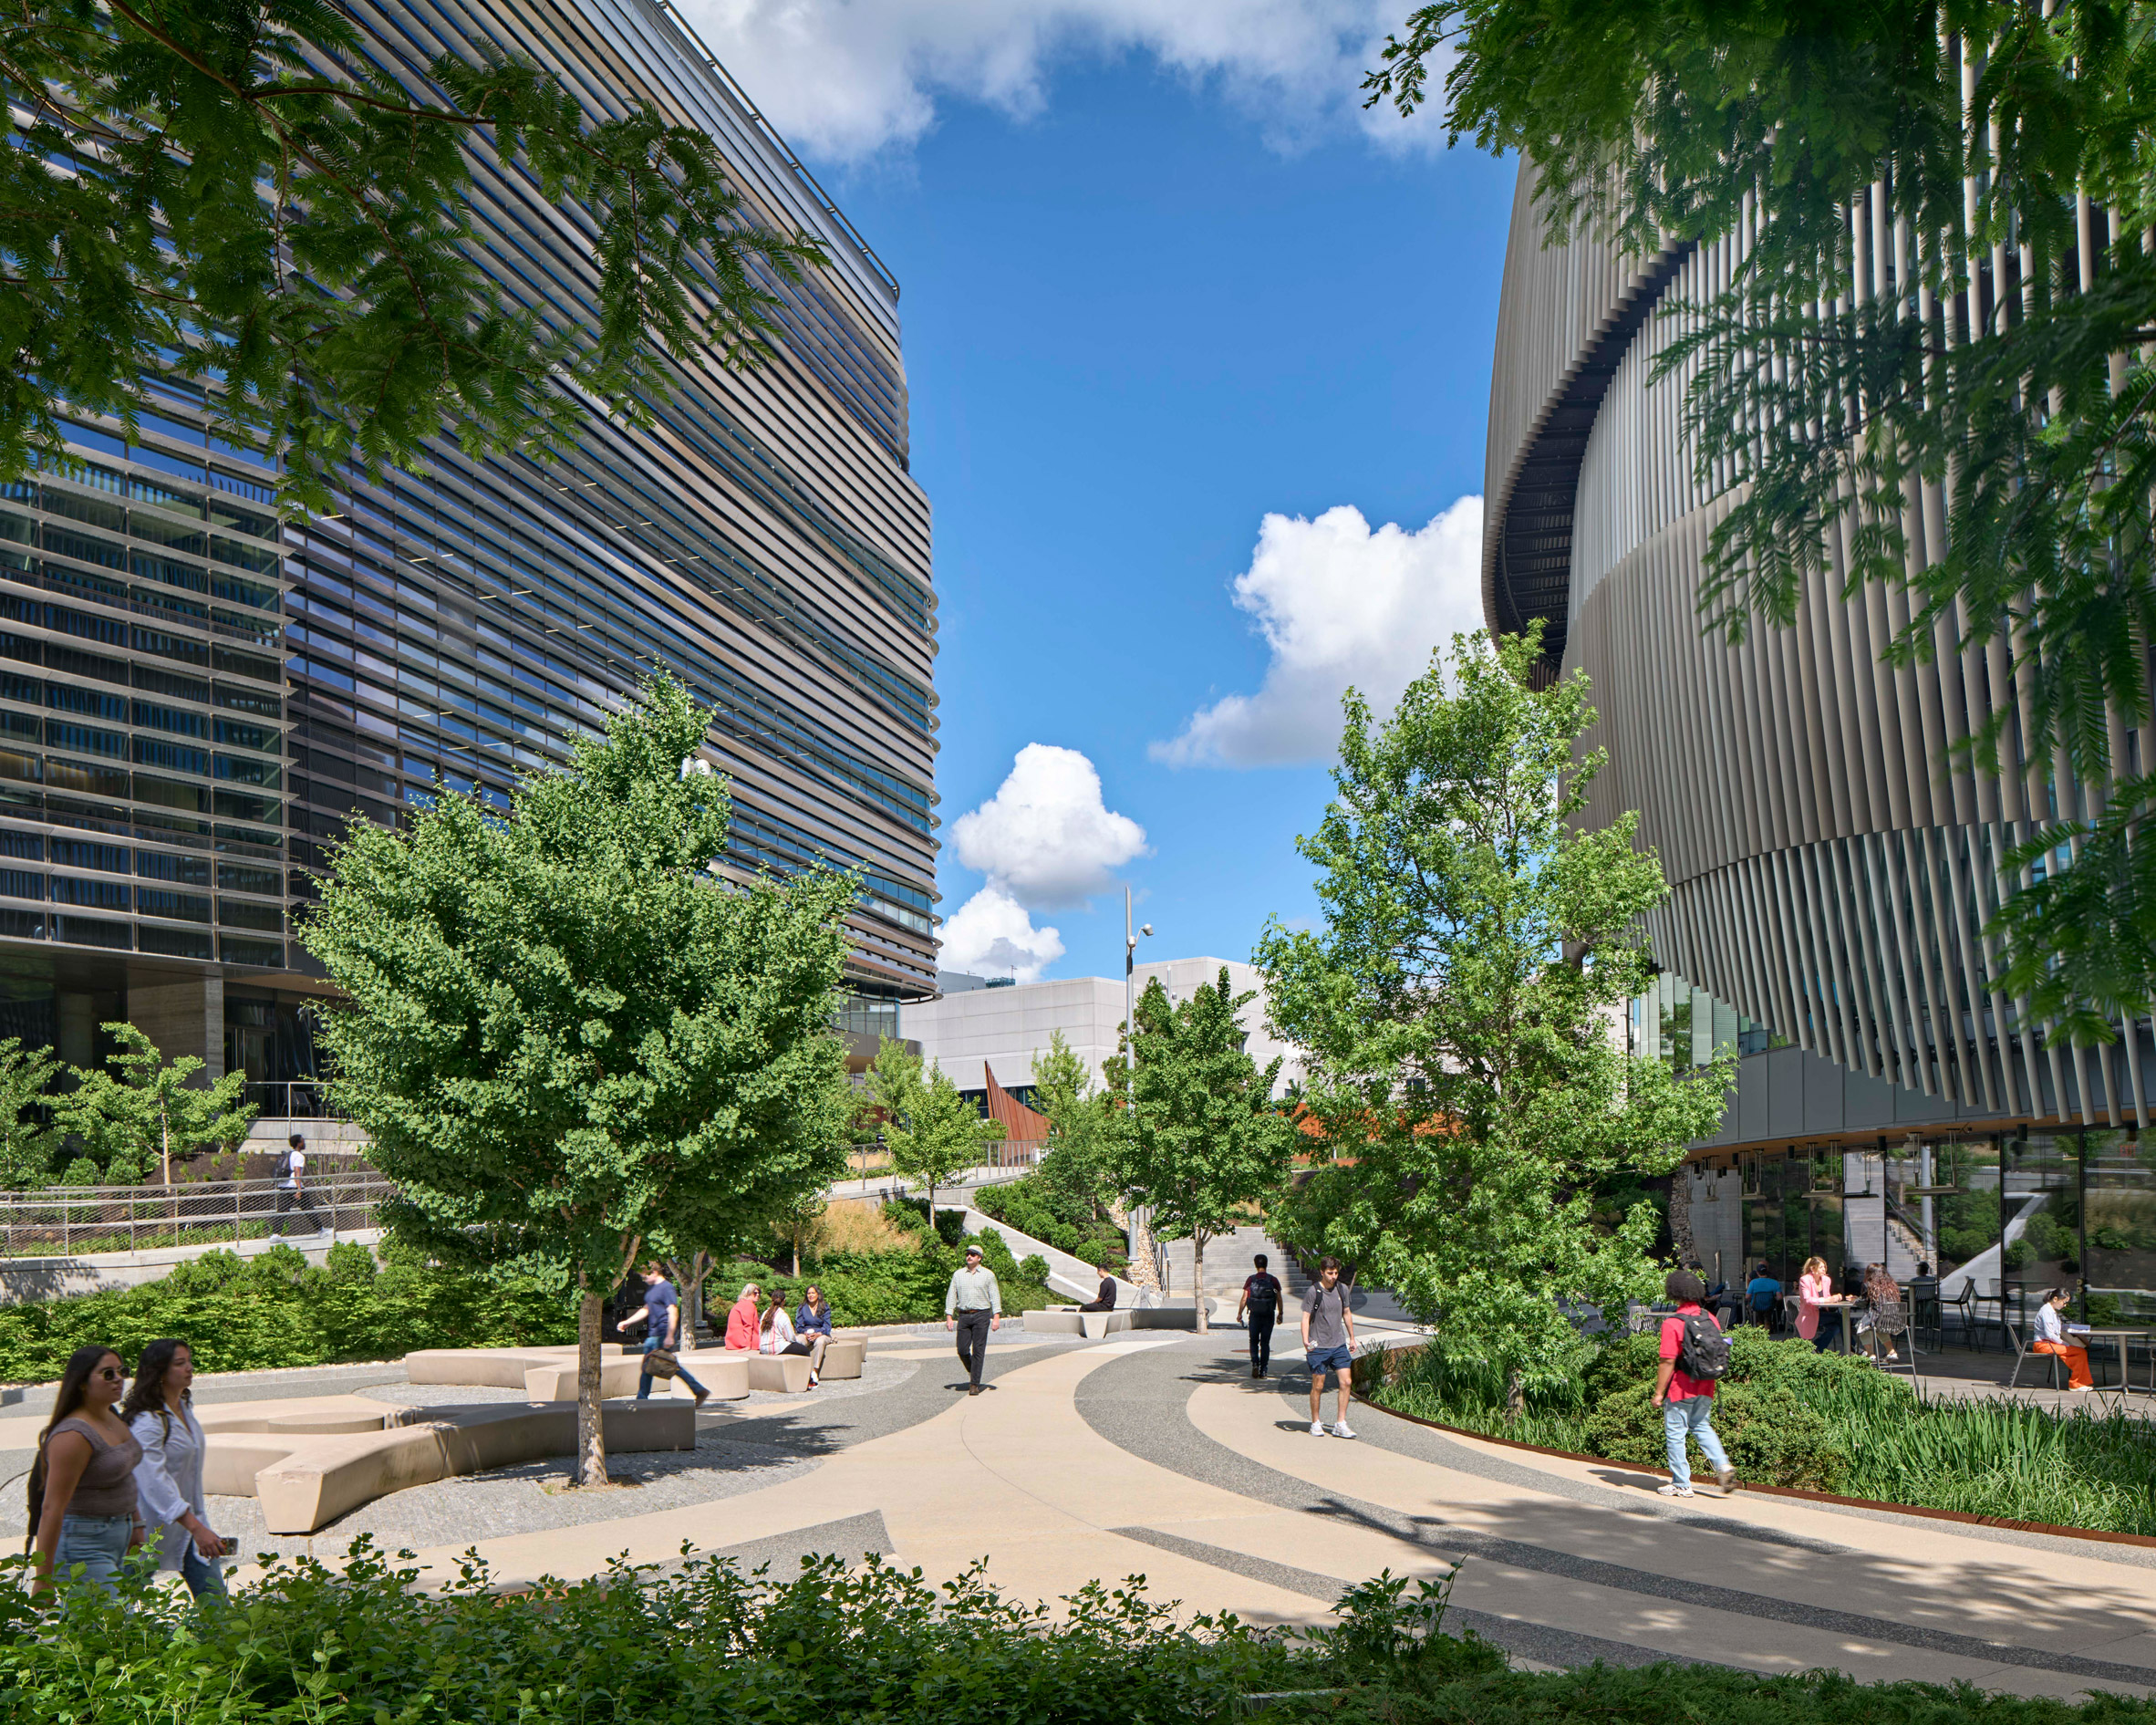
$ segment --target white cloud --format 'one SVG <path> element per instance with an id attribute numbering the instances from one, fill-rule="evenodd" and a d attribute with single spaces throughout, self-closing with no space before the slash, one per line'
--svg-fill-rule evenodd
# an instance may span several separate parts
<path id="1" fill-rule="evenodd" d="M 1152 758 L 1169 764 L 1243 766 L 1310 763 L 1332 758 L 1341 732 L 1341 695 L 1352 683 L 1382 712 L 1389 712 L 1408 682 L 1428 667 L 1432 652 L 1458 633 L 1483 629 L 1480 583 L 1482 500 L 1472 495 L 1462 499 L 1412 533 L 1392 523 L 1373 531 L 1357 508 L 1338 505 L 1311 521 L 1271 513 L 1265 516 L 1250 567 L 1232 582 L 1234 603 L 1253 617 L 1272 654 L 1260 689 L 1253 694 L 1232 694 L 1193 714 L 1178 737 L 1150 745 Z"/>
<path id="2" fill-rule="evenodd" d="M 1021 748 L 995 795 L 953 823 L 952 839 L 959 862 L 986 875 L 986 883 L 943 923 L 941 933 L 941 968 L 1033 981 L 1065 950 L 1054 927 L 1033 927 L 1030 911 L 1078 905 L 1110 884 L 1112 871 L 1145 851 L 1145 832 L 1135 821 L 1105 808 L 1099 774 L 1086 754 L 1038 742 Z"/>
<path id="3" fill-rule="evenodd" d="M 1037 981 L 1047 965 L 1062 955 L 1065 949 L 1055 927 L 1034 928 L 1025 909 L 992 882 L 980 889 L 941 926 L 939 963 L 942 969 L 980 975 L 1011 975 L 1020 982 Z"/>
<path id="4" fill-rule="evenodd" d="M 1144 852 L 1146 836 L 1138 823 L 1104 807 L 1099 774 L 1081 752 L 1036 743 L 1023 747 L 994 797 L 957 820 L 951 831 L 959 861 L 985 875 L 1015 903 L 1031 910 L 1073 906 L 1109 885 L 1112 871 Z"/>
<path id="5" fill-rule="evenodd" d="M 1388 32 L 1412 9 L 1402 0 L 682 0 L 682 10 L 759 106 L 795 146 L 826 159 L 853 162 L 913 144 L 935 124 L 938 100 L 948 98 L 982 102 L 1021 119 L 1044 109 L 1052 68 L 1062 58 L 1143 53 L 1178 77 L 1212 86 L 1260 120 L 1276 147 L 1290 147 L 1321 130 L 1352 125 L 1384 148 L 1436 147 L 1443 138 L 1432 109 L 1404 122 L 1388 109 L 1362 110 L 1359 86 Z"/>

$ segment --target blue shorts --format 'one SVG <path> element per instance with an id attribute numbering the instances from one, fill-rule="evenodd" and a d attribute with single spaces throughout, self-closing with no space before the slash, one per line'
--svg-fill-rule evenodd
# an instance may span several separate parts
<path id="1" fill-rule="evenodd" d="M 1351 1350 L 1347 1346 L 1342 1345 L 1328 1348 L 1309 1350 L 1306 1354 L 1307 1367 L 1314 1379 L 1328 1372 L 1350 1370 L 1351 1365 Z"/>

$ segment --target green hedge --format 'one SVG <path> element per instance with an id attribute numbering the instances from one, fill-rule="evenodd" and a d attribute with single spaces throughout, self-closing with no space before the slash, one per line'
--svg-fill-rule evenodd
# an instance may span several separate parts
<path id="1" fill-rule="evenodd" d="M 1128 1252 L 1123 1231 L 1094 1215 L 1088 1205 L 1051 1190 L 1036 1175 L 1029 1174 L 1011 1182 L 980 1190 L 974 1202 L 982 1212 L 1032 1238 L 1095 1264 L 1125 1262 Z"/>
<path id="2" fill-rule="evenodd" d="M 330 1248 L 327 1266 L 311 1267 L 299 1251 L 283 1244 L 252 1259 L 218 1250 L 175 1266 L 166 1278 L 134 1288 L 0 1308 L 0 1379 L 33 1383 L 56 1379 L 74 1349 L 96 1342 L 112 1346 L 132 1364 L 144 1344 L 165 1335 L 187 1339 L 202 1371 L 232 1371 L 393 1358 L 420 1348 L 567 1343 L 575 1340 L 575 1313 L 565 1296 L 504 1286 L 481 1277 L 398 1261 L 380 1265 L 364 1245 L 344 1242 Z"/>
<path id="3" fill-rule="evenodd" d="M 2062 1417 L 2029 1404 L 1919 1398 L 1907 1382 L 1857 1358 L 1819 1353 L 1800 1338 L 1776 1340 L 1754 1325 L 1733 1331 L 1730 1370 L 1718 1397 L 1715 1426 L 1742 1479 L 1869 1499 L 2112 1532 L 2156 1535 L 2156 1425 L 2120 1410 L 2099 1415 L 2080 1408 Z M 1559 1450 L 1660 1467 L 1665 1462 L 1661 1421 L 1649 1401 L 1658 1362 L 1658 1333 L 1611 1340 L 1585 1356 L 1581 1368 L 1562 1389 L 1530 1398 L 1524 1418 L 1508 1419 L 1500 1386 L 1469 1369 L 1451 1368 L 1435 1347 L 1397 1354 L 1382 1363 L 1390 1381 L 1370 1386 L 1373 1399 L 1421 1418 Z"/>
<path id="4" fill-rule="evenodd" d="M 1348 1590 L 1337 1623 L 1302 1634 L 1204 1616 L 1184 1624 L 1135 1584 L 1086 1586 L 1061 1611 L 1015 1605 L 991 1592 L 977 1569 L 942 1587 L 874 1559 L 853 1570 L 836 1558 L 814 1559 L 783 1583 L 707 1559 L 628 1586 L 620 1574 L 500 1597 L 486 1594 L 483 1569 L 433 1595 L 363 1547 L 337 1573 L 308 1561 L 279 1568 L 230 1607 L 194 1609 L 168 1593 L 134 1592 L 119 1602 L 85 1589 L 46 1609 L 0 1583 L 0 1725 L 598 1725 L 677 1720 L 721 1725 L 1160 1725 L 1252 1717 L 1283 1725 L 1318 1720 L 1353 1725 L 1673 1725 L 1697 1720 L 1772 1725 L 2147 1725 L 2156 1702 L 2102 1694 L 2070 1703 L 1918 1684 L 1866 1685 L 1833 1673 L 1766 1677 L 1711 1665 L 1520 1674 L 1487 1642 L 1441 1633 L 1444 1589 L 1386 1576 Z"/>
<path id="5" fill-rule="evenodd" d="M 940 1225 L 963 1212 L 938 1211 L 939 1234 L 929 1236 L 923 1207 L 895 1200 L 886 1211 L 915 1238 L 913 1249 L 873 1253 L 836 1253 L 813 1258 L 801 1276 L 783 1273 L 761 1263 L 740 1260 L 715 1272 L 705 1296 L 705 1310 L 722 1325 L 724 1309 L 748 1280 L 783 1297 L 791 1312 L 810 1283 L 820 1286 L 838 1326 L 931 1322 L 941 1318 L 949 1278 L 963 1264 L 962 1236 L 951 1227 L 952 1243 L 946 1243 Z M 1047 1264 L 1035 1253 L 1017 1262 L 997 1231 L 989 1228 L 980 1236 L 985 1263 L 996 1273 L 1007 1312 L 1014 1314 L 1067 1302 L 1068 1297 L 1046 1287 Z"/>

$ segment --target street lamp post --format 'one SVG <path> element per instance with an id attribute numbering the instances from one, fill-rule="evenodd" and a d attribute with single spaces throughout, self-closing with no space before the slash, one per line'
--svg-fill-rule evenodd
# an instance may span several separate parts
<path id="1" fill-rule="evenodd" d="M 1135 951 L 1139 939 L 1154 933 L 1151 923 L 1142 924 L 1135 933 L 1132 927 L 1132 889 L 1125 888 L 1125 982 L 1126 1005 L 1124 1034 L 1125 1062 L 1126 1102 L 1135 1100 Z M 1154 1248 L 1156 1276 L 1164 1297 L 1166 1292 L 1165 1253 L 1156 1242 Z M 1150 1240 L 1150 1209 L 1141 1209 L 1133 1218 L 1135 1226 Z"/>

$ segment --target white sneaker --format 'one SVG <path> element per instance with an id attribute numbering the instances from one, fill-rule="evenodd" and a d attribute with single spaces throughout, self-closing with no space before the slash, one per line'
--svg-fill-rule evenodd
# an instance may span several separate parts
<path id="1" fill-rule="evenodd" d="M 1309 1427 L 1310 1436 L 1325 1436 L 1327 1429 L 1322 1421 L 1313 1420 Z"/>
<path id="2" fill-rule="evenodd" d="M 1695 1495 L 1690 1485 L 1681 1485 L 1671 1481 L 1663 1483 L 1657 1489 L 1659 1494 L 1666 1497 L 1678 1498 L 1691 1498 Z"/>
<path id="3" fill-rule="evenodd" d="M 1353 1439 L 1357 1435 L 1343 1422 L 1336 1422 L 1331 1429 L 1331 1435 L 1338 1439 Z"/>

